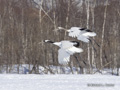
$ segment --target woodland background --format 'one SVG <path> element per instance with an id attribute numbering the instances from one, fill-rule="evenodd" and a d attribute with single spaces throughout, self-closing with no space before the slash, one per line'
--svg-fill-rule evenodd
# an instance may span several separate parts
<path id="1" fill-rule="evenodd" d="M 83 48 L 84 52 L 79 55 L 83 56 L 81 61 L 79 58 L 79 61 L 81 66 L 81 70 L 85 68 L 86 70 L 87 68 L 87 73 L 93 73 L 93 69 L 96 68 L 99 70 L 105 69 L 103 68 L 115 69 L 120 67 L 120 29 L 119 31 L 120 25 L 120 0 L 34 0 L 0 0 L 0 73 L 4 67 L 5 65 L 6 67 L 6 73 L 10 73 L 13 65 L 17 65 L 17 70 L 19 74 L 19 67 L 24 64 L 28 64 L 29 66 L 29 71 L 30 69 L 30 65 L 34 65 L 33 66 L 32 70 L 35 70 L 36 73 L 39 68 L 39 66 L 48 67 L 51 65 L 56 66 L 60 66 L 58 63 L 57 57 L 58 47 L 49 44 L 41 43 L 39 43 L 46 39 L 49 39 L 53 41 L 70 40 L 77 40 L 72 38 L 71 38 L 63 31 L 58 32 L 54 32 L 55 29 L 60 26 L 68 29 L 74 26 L 90 28 L 89 29 L 97 33 L 97 35 L 94 39 L 99 43 L 100 47 L 96 46 L 97 52 L 94 51 L 90 44 L 85 44 L 79 41 L 80 43 L 80 47 Z M 76 62 L 74 57 L 71 57 L 71 61 L 69 65 L 71 67 L 78 67 L 78 64 Z M 88 64 L 86 65 L 84 64 L 82 60 L 83 60 Z"/>

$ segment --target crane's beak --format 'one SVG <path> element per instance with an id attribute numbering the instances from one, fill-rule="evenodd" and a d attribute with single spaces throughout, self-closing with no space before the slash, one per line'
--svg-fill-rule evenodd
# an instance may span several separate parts
<path id="1" fill-rule="evenodd" d="M 42 46 L 44 42 L 45 44 L 45 40 L 43 40 L 37 44 L 42 44 Z"/>
<path id="2" fill-rule="evenodd" d="M 53 31 L 57 31 L 55 32 L 64 30 L 66 32 L 70 32 L 70 29 L 66 29 L 62 27 L 59 27 Z"/>

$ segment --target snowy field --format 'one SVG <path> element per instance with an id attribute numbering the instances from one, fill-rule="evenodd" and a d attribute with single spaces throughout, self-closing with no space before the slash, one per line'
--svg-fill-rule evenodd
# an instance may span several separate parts
<path id="1" fill-rule="evenodd" d="M 93 75 L 38 75 L 30 74 L 32 75 L 28 74 L 24 75 L 20 74 L 22 75 L 12 74 L 0 74 L 0 90 L 120 90 L 120 76 L 104 75 L 97 75 L 99 74 Z"/>

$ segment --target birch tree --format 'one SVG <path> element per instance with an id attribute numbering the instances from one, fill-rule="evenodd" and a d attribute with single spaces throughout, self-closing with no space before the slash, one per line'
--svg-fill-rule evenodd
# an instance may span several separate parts
<path id="1" fill-rule="evenodd" d="M 104 38 L 105 26 L 106 22 L 107 12 L 108 0 L 106 2 L 106 6 L 104 12 L 104 18 L 102 30 L 102 34 L 101 43 L 100 48 L 101 46 L 100 51 L 100 65 L 102 68 L 103 64 L 103 50 Z"/>
<path id="2" fill-rule="evenodd" d="M 90 17 L 89 10 L 90 12 L 89 0 L 87 2 L 86 10 L 87 12 L 87 26 L 86 24 L 87 28 L 89 28 L 89 15 Z M 90 45 L 88 43 L 88 57 L 89 69 L 88 73 L 91 73 L 91 68 L 90 55 Z"/>

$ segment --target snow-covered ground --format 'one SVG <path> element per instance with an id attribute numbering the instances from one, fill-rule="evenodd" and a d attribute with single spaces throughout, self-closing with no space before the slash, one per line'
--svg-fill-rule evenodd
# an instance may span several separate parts
<path id="1" fill-rule="evenodd" d="M 79 74 L 80 72 L 80 68 L 79 67 L 75 68 L 77 67 L 72 67 L 72 71 L 71 72 L 71 68 L 66 66 L 67 67 L 63 67 L 50 65 L 51 66 L 46 66 L 42 67 L 44 66 L 40 66 L 37 68 L 36 66 L 36 70 L 37 74 L 43 75 L 44 74 L 54 74 L 52 73 L 57 74 L 72 74 L 72 72 L 75 74 Z M 21 65 L 13 65 L 10 67 L 11 66 L 7 67 L 6 65 L 2 65 L 2 67 L 0 67 L 0 74 L 7 74 L 5 73 L 9 74 L 7 73 L 12 74 L 18 74 L 18 70 L 19 72 L 19 74 L 26 74 L 30 73 L 31 74 L 35 74 L 34 70 L 33 72 L 31 72 L 33 67 L 33 65 L 23 64 Z M 102 73 L 102 75 L 113 75 L 111 74 L 116 75 L 117 75 L 117 68 L 111 69 L 113 68 L 105 68 L 101 70 L 97 71 L 99 70 L 95 68 L 92 68 L 92 71 L 94 71 L 90 73 L 94 73 L 97 74 L 98 73 Z M 88 69 L 86 68 L 83 69 L 83 74 L 88 74 Z M 119 76 L 120 74 L 120 68 L 118 74 Z M 19 66 L 19 71 L 18 69 Z"/>
<path id="2" fill-rule="evenodd" d="M 27 74 L 26 75 L 20 74 L 22 75 L 16 74 L 0 74 L 0 90 L 120 90 L 120 76 L 104 75 L 94 74 L 96 75 L 69 75 L 61 75 L 63 74 L 55 75 L 43 75 Z"/>

